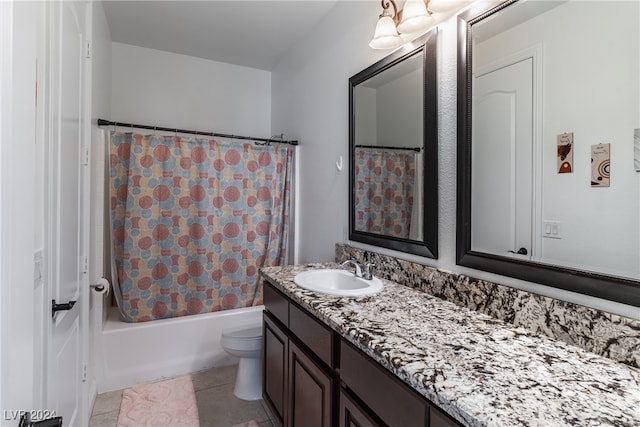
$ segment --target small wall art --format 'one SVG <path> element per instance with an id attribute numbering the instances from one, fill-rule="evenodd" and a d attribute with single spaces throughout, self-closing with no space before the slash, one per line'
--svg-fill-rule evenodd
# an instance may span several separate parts
<path id="1" fill-rule="evenodd" d="M 598 144 L 591 146 L 591 187 L 610 187 L 610 144 Z"/>
<path id="2" fill-rule="evenodd" d="M 559 174 L 566 173 L 573 173 L 573 133 L 564 133 L 557 136 L 557 165 Z"/>
<path id="3" fill-rule="evenodd" d="M 634 167 L 637 172 L 640 172 L 640 128 L 636 128 L 638 129 L 634 129 Z"/>

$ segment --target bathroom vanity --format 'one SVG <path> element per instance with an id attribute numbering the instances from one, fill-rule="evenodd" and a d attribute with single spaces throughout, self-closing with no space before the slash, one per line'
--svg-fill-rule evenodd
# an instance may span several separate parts
<path id="1" fill-rule="evenodd" d="M 311 264 L 299 266 L 270 267 L 261 269 L 265 282 L 263 398 L 276 423 L 286 426 L 352 426 L 403 425 L 407 426 L 576 425 L 599 425 L 636 426 L 640 424 L 640 370 L 512 326 L 490 317 L 455 305 L 419 291 L 386 280 L 383 291 L 373 296 L 353 298 L 334 297 L 302 289 L 292 281 L 297 273 L 319 268 L 337 268 L 336 264 Z"/>
<path id="2" fill-rule="evenodd" d="M 281 425 L 294 426 L 342 426 L 413 425 L 443 427 L 458 425 L 412 389 L 379 366 L 376 362 L 325 325 L 268 282 L 264 283 L 264 334 L 263 398 L 273 416 Z"/>

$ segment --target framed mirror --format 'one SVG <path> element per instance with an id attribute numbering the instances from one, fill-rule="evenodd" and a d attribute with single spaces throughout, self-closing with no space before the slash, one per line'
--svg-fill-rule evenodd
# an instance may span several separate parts
<path id="1" fill-rule="evenodd" d="M 437 29 L 435 28 L 412 43 L 403 47 L 350 78 L 349 83 L 350 202 L 349 239 L 355 241 L 437 259 L 437 230 L 438 224 L 437 187 L 437 122 L 436 61 Z"/>
<path id="2" fill-rule="evenodd" d="M 478 2 L 458 17 L 458 125 L 457 264 L 469 267 L 640 307 L 640 78 L 640 1 L 580 1 L 507 0 Z M 615 22 L 615 27 L 600 32 L 602 22 Z"/>

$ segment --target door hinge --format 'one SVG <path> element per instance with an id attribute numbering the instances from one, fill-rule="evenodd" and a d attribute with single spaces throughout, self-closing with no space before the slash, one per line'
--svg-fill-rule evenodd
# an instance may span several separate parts
<path id="1" fill-rule="evenodd" d="M 34 253 L 34 288 L 37 289 L 43 282 L 43 271 L 44 269 L 43 250 L 40 249 Z"/>
<path id="2" fill-rule="evenodd" d="M 92 45 L 91 40 L 87 40 L 85 41 L 84 50 L 84 57 L 87 59 L 91 59 L 92 55 Z"/>
<path id="3" fill-rule="evenodd" d="M 81 273 L 86 274 L 88 273 L 89 267 L 89 262 L 88 257 L 87 255 L 83 255 L 80 260 L 80 267 Z"/>
<path id="4" fill-rule="evenodd" d="M 83 363 L 82 368 L 82 382 L 86 382 L 88 374 L 88 367 L 86 363 Z"/>
<path id="5" fill-rule="evenodd" d="M 82 149 L 82 165 L 85 166 L 89 165 L 89 148 L 88 144 L 84 143 Z"/>

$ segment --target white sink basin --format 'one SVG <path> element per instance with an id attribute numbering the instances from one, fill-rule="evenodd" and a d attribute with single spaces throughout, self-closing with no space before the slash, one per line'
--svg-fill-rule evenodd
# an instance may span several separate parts
<path id="1" fill-rule="evenodd" d="M 348 296 L 353 297 L 374 295 L 383 289 L 383 284 L 381 280 L 375 277 L 370 280 L 366 280 L 355 276 L 353 272 L 339 269 L 321 269 L 317 270 L 312 270 L 300 273 L 293 278 L 296 285 L 302 288 L 320 293 L 337 296 Z"/>

